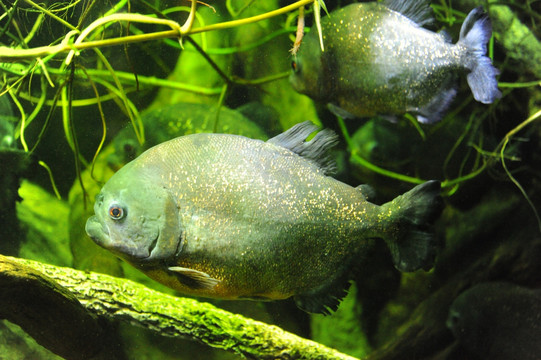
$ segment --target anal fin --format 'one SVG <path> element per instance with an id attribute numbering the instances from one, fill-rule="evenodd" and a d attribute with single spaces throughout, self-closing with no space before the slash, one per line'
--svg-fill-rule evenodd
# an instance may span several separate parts
<path id="1" fill-rule="evenodd" d="M 311 313 L 320 313 L 326 315 L 328 315 L 337 310 L 342 299 L 347 295 L 350 284 L 348 280 L 344 277 L 343 278 L 327 286 L 321 287 L 306 293 L 295 295 L 294 298 L 296 305 L 302 310 Z"/>
<path id="2" fill-rule="evenodd" d="M 421 108 L 407 110 L 416 114 L 416 117 L 419 122 L 425 124 L 431 124 L 440 121 L 449 106 L 453 100 L 457 92 L 456 88 L 454 85 L 454 79 L 450 77 L 442 89 L 430 100 L 430 102 Z"/>
<path id="3" fill-rule="evenodd" d="M 208 274 L 197 270 L 178 266 L 174 266 L 172 267 L 168 267 L 168 270 L 175 273 L 182 278 L 179 280 L 184 284 L 195 289 L 211 289 L 215 287 L 220 281 L 220 280 L 213 278 Z"/>

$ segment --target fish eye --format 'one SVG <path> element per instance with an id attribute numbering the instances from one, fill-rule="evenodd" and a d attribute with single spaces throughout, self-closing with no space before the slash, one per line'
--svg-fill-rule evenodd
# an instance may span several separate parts
<path id="1" fill-rule="evenodd" d="M 134 148 L 132 144 L 128 143 L 127 143 L 125 144 L 124 145 L 124 151 L 129 154 L 132 154 L 134 152 Z"/>
<path id="2" fill-rule="evenodd" d="M 126 216 L 126 212 L 123 207 L 118 204 L 112 204 L 109 208 L 108 213 L 111 219 L 116 220 L 120 220 Z"/>
<path id="3" fill-rule="evenodd" d="M 129 139 L 122 145 L 122 151 L 126 160 L 132 160 L 136 157 L 137 153 L 137 146 L 138 146 L 133 140 Z"/>

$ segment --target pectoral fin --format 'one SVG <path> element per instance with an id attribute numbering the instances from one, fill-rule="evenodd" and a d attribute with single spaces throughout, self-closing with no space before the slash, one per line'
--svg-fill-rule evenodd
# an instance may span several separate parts
<path id="1" fill-rule="evenodd" d="M 178 266 L 168 267 L 168 270 L 173 272 L 179 276 L 181 282 L 186 285 L 195 289 L 211 289 L 215 287 L 220 281 L 220 280 L 213 278 L 208 274 L 197 270 Z"/>
<path id="2" fill-rule="evenodd" d="M 353 114 L 342 108 L 332 103 L 328 103 L 327 106 L 330 111 L 337 116 L 342 118 L 345 119 L 352 119 L 358 117 Z"/>

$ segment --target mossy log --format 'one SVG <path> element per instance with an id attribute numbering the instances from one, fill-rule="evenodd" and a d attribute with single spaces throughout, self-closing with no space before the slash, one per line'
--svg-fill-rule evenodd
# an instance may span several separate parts
<path id="1" fill-rule="evenodd" d="M 233 352 L 251 359 L 355 359 L 322 345 L 287 332 L 277 327 L 258 322 L 217 308 L 210 304 L 190 299 L 167 295 L 150 289 L 129 280 L 45 264 L 39 262 L 0 255 L 0 316 L 20 326 L 43 346 L 65 358 L 120 359 L 124 355 L 112 347 L 108 329 L 110 321 L 125 321 L 155 331 L 165 336 L 189 338 L 202 342 L 210 346 Z"/>

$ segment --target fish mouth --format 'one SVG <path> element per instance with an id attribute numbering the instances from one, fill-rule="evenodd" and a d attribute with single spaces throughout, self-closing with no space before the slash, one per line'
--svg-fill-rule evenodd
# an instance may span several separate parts
<path id="1" fill-rule="evenodd" d="M 87 221 L 85 228 L 87 235 L 98 245 L 110 251 L 115 255 L 130 261 L 150 262 L 159 256 L 155 254 L 159 252 L 160 229 L 157 229 L 155 237 L 149 242 L 151 243 L 147 246 L 142 245 L 147 242 L 141 239 L 138 242 L 137 240 L 123 239 L 117 232 L 111 230 L 107 224 L 102 224 L 96 215 L 90 217 Z"/>

